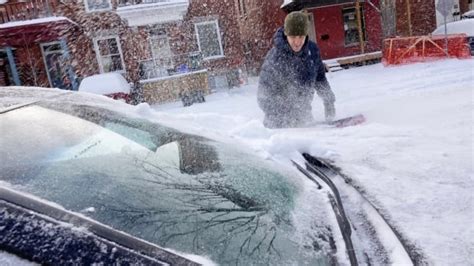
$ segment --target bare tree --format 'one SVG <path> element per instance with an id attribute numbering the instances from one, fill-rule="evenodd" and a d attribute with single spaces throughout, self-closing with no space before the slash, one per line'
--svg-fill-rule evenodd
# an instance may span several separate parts
<path id="1" fill-rule="evenodd" d="M 395 0 L 381 0 L 380 5 L 380 9 L 379 11 L 381 15 L 382 20 L 382 24 L 383 36 L 385 38 L 392 37 L 396 35 L 396 5 Z"/>

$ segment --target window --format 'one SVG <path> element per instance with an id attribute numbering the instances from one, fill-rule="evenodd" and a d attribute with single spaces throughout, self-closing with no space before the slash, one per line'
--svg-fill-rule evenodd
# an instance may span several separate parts
<path id="1" fill-rule="evenodd" d="M 150 44 L 153 57 L 154 60 L 156 65 L 163 68 L 173 68 L 172 52 L 171 51 L 169 43 L 169 40 L 166 34 L 167 33 L 160 33 L 158 34 L 154 34 L 150 36 Z"/>
<path id="2" fill-rule="evenodd" d="M 102 11 L 111 10 L 111 1 L 109 0 L 85 0 L 86 11 L 88 12 L 97 11 Z"/>
<path id="3" fill-rule="evenodd" d="M 245 0 L 241 0 L 237 1 L 239 2 L 239 9 L 240 15 L 243 15 L 247 14 L 247 10 Z"/>
<path id="4" fill-rule="evenodd" d="M 141 61 L 141 78 L 147 79 L 167 76 L 171 75 L 169 70 L 174 68 L 173 55 L 170 48 L 168 36 L 164 30 L 160 29 L 161 30 L 154 30 L 150 32 L 149 42 L 150 44 L 150 49 L 152 53 L 152 58 L 150 59 Z"/>
<path id="5" fill-rule="evenodd" d="M 195 26 L 199 48 L 202 54 L 204 59 L 208 59 L 219 58 L 224 56 L 219 27 L 217 20 L 205 22 L 200 23 L 196 23 Z"/>
<path id="6" fill-rule="evenodd" d="M 70 80 L 69 79 L 67 71 L 68 66 L 65 63 L 65 58 L 64 51 L 59 42 L 53 42 L 51 43 L 47 43 L 41 44 L 43 59 L 45 64 L 50 85 L 55 88 L 70 90 L 72 89 Z"/>
<path id="7" fill-rule="evenodd" d="M 118 37 L 105 37 L 107 38 L 95 39 L 94 43 L 95 49 L 97 55 L 101 73 L 116 72 L 124 72 L 125 68 L 124 67 L 124 62 L 122 56 L 122 52 L 119 41 Z"/>
<path id="8" fill-rule="evenodd" d="M 356 12 L 356 8 L 352 7 L 353 8 L 347 8 L 343 9 L 344 33 L 345 31 L 345 45 L 349 45 L 358 44 L 359 42 L 359 34 L 357 18 Z M 361 26 L 363 34 L 362 38 L 364 42 L 365 40 L 365 26 L 364 19 L 363 11 L 362 7 L 360 11 L 361 21 Z"/>

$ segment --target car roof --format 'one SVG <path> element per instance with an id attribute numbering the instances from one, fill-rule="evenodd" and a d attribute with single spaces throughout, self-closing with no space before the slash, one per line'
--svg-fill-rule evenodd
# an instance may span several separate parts
<path id="1" fill-rule="evenodd" d="M 464 18 L 474 18 L 474 10 L 469 10 L 471 11 L 468 11 L 464 13 L 463 13 L 461 17 Z"/>
<path id="2" fill-rule="evenodd" d="M 447 28 L 447 33 L 450 34 L 459 34 L 463 33 L 467 35 L 468 36 L 474 36 L 474 20 L 472 19 L 465 19 L 467 20 L 463 20 L 450 22 L 446 24 Z M 434 31 L 431 33 L 434 35 L 443 35 L 445 31 L 444 26 L 444 24 L 442 24 Z"/>

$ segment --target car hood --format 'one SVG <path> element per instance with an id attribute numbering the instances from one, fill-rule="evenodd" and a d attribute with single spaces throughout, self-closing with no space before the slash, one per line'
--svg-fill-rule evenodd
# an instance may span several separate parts
<path id="1" fill-rule="evenodd" d="M 1 92 L 0 124 L 8 129 L 2 137 L 0 155 L 4 163 L 0 167 L 0 179 L 18 189 L 59 204 L 69 210 L 80 212 L 112 227 L 161 246 L 188 253 L 204 255 L 221 264 L 330 264 L 336 261 L 336 250 L 345 250 L 332 234 L 338 230 L 326 197 L 297 172 L 281 168 L 269 161 L 265 161 L 235 147 L 199 136 L 184 133 L 140 117 L 133 107 L 101 97 L 78 93 L 44 89 L 8 88 Z"/>

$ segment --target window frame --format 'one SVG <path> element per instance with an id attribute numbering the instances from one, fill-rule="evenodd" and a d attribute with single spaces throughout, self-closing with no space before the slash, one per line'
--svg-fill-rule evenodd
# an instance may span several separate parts
<path id="1" fill-rule="evenodd" d="M 246 3 L 245 1 L 247 0 L 238 0 L 239 7 L 239 11 L 241 16 L 247 15 L 247 8 Z"/>
<path id="2" fill-rule="evenodd" d="M 343 27 L 344 35 L 344 45 L 345 47 L 349 47 L 358 45 L 361 42 L 358 40 L 354 42 L 347 43 L 346 29 L 344 27 L 346 24 L 344 17 L 345 19 L 345 12 L 350 11 L 348 10 L 353 10 L 356 24 L 357 24 L 357 7 L 355 6 L 351 6 L 353 7 L 348 7 L 342 8 L 341 12 L 342 14 Z M 367 34 L 365 22 L 364 10 L 363 6 L 359 6 L 361 18 L 362 35 L 363 41 L 365 44 L 367 41 Z M 359 40 L 360 38 L 359 33 L 357 27 L 357 34 Z"/>
<path id="3" fill-rule="evenodd" d="M 195 32 L 197 40 L 199 50 L 202 54 L 201 40 L 200 42 L 199 33 L 199 26 L 211 24 L 214 24 L 215 26 L 216 31 L 217 35 L 217 40 L 219 45 L 220 53 L 219 55 L 214 55 L 206 57 L 205 58 L 203 54 L 203 60 L 208 60 L 219 59 L 225 57 L 222 42 L 222 40 L 220 28 L 217 19 L 213 19 L 215 20 L 211 20 L 200 22 L 198 22 L 194 24 L 195 28 Z"/>
<path id="4" fill-rule="evenodd" d="M 172 68 L 174 65 L 173 55 L 170 44 L 169 40 L 169 36 L 165 33 L 161 33 L 163 34 L 150 34 L 149 39 L 150 48 L 152 56 L 153 61 L 155 62 L 158 60 L 163 59 L 167 59 L 169 60 L 169 64 L 158 65 L 158 66 L 162 66 L 166 68 Z M 155 53 L 154 45 L 154 41 L 159 40 L 161 39 L 165 39 L 166 43 L 165 48 L 169 53 L 167 58 L 161 57 L 160 56 L 160 55 Z"/>
<path id="5" fill-rule="evenodd" d="M 93 39 L 94 49 L 96 54 L 96 58 L 98 62 L 99 66 L 99 69 L 100 73 L 111 73 L 115 72 L 122 73 L 126 73 L 126 67 L 121 46 L 120 39 L 118 35 L 108 35 L 110 36 L 98 37 Z M 98 42 L 102 40 L 106 40 L 108 39 L 115 39 L 116 41 L 121 61 L 122 70 L 111 71 L 105 72 L 104 70 L 104 66 L 102 60 L 103 57 L 100 52 L 100 48 Z M 110 53 L 108 56 L 112 57 L 111 56 Z M 116 54 L 111 54 L 114 55 Z"/>
<path id="6" fill-rule="evenodd" d="M 90 13 L 93 12 L 99 12 L 108 11 L 112 10 L 112 4 L 111 0 L 104 0 L 108 2 L 108 8 L 95 9 L 91 9 L 89 6 L 89 1 L 92 1 L 90 0 L 84 0 L 84 3 L 86 12 Z"/>

